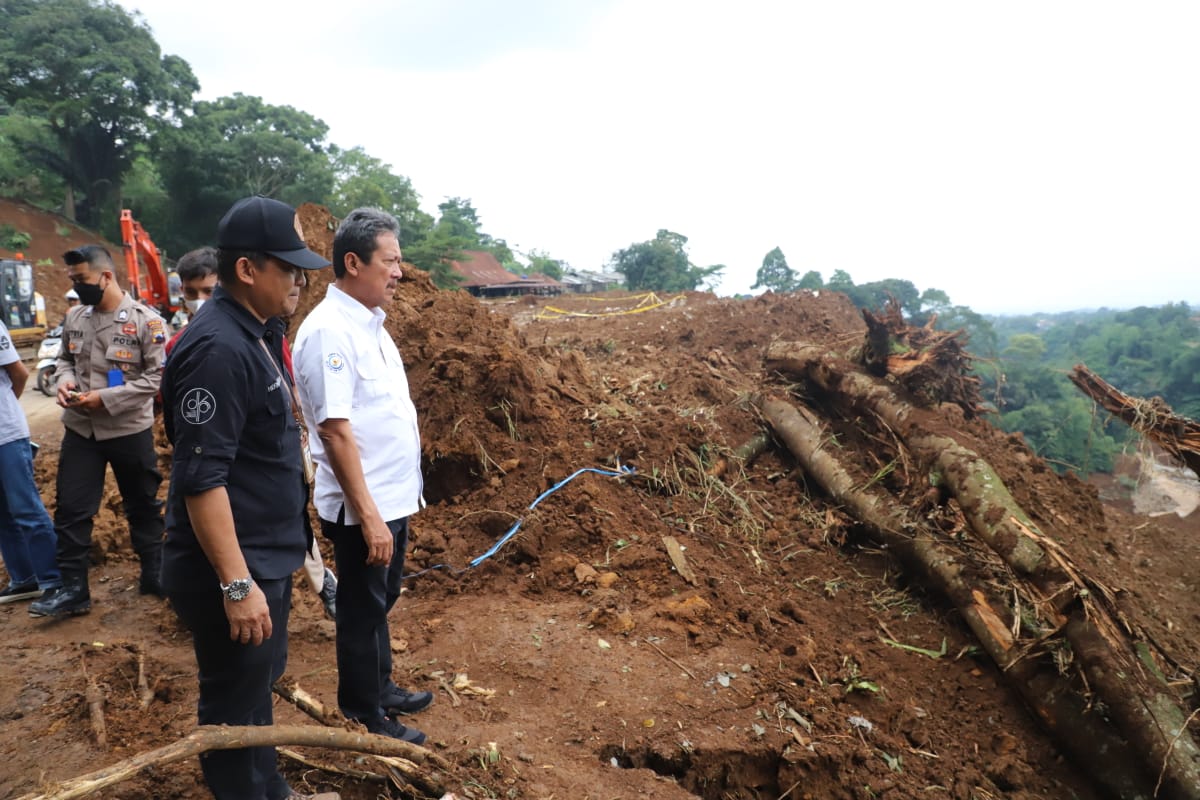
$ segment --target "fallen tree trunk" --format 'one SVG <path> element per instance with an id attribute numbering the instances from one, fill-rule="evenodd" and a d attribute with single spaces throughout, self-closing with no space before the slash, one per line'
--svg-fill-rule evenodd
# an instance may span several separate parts
<path id="1" fill-rule="evenodd" d="M 918 411 L 887 386 L 813 345 L 776 343 L 768 351 L 767 368 L 799 375 L 865 412 L 878 416 L 918 457 L 931 464 L 940 482 L 952 493 L 975 534 L 1035 588 L 1039 616 L 1050 621 L 1052 630 L 1064 628 L 1072 647 L 1090 654 L 1079 663 L 1085 674 L 1095 673 L 1109 678 L 1096 687 L 1124 736 L 1137 744 L 1147 762 L 1160 755 L 1163 779 L 1161 796 L 1200 800 L 1200 748 L 1181 723 L 1185 717 L 1175 702 L 1154 687 L 1124 630 L 1117 623 L 1108 589 L 1095 581 L 1087 581 L 1062 550 L 1042 533 L 1012 497 L 992 467 L 985 460 L 950 437 L 931 433 L 917 425 Z M 1066 622 L 1084 620 L 1099 634 L 1084 638 L 1079 625 L 1067 626 Z M 1156 771 L 1160 765 L 1147 763 L 1148 772 Z"/>
<path id="2" fill-rule="evenodd" d="M 1123 421 L 1136 431 L 1160 446 L 1200 476 L 1200 423 L 1175 413 L 1160 397 L 1147 400 L 1136 398 L 1119 391 L 1080 363 L 1067 376 L 1083 392 L 1110 413 Z"/>
<path id="3" fill-rule="evenodd" d="M 349 750 L 375 755 L 400 756 L 419 764 L 427 763 L 447 772 L 450 766 L 444 759 L 422 747 L 385 736 L 324 727 L 271 725 L 267 726 L 201 726 L 185 738 L 158 749 L 142 753 L 97 771 L 62 782 L 43 793 L 26 795 L 18 800 L 73 800 L 121 782 L 152 766 L 164 766 L 213 750 L 266 746 L 299 745 Z"/>
<path id="4" fill-rule="evenodd" d="M 860 485 L 822 444 L 828 436 L 813 414 L 772 397 L 759 403 L 764 418 L 814 481 L 865 526 L 871 538 L 896 556 L 924 585 L 953 603 L 990 657 L 1050 731 L 1061 748 L 1089 770 L 1095 781 L 1115 799 L 1151 798 L 1147 776 L 1130 754 L 1128 746 L 1094 709 L 1090 709 L 1053 666 L 1023 655 L 1010 634 L 1011 620 L 1002 619 L 998 610 L 1008 611 L 1004 600 L 996 596 L 985 581 L 974 578 L 956 556 L 931 535 L 924 523 L 916 519 L 885 492 Z"/>
<path id="5" fill-rule="evenodd" d="M 768 369 L 808 378 L 827 391 L 842 395 L 857 407 L 876 415 L 914 451 L 927 454 L 945 487 L 951 491 L 977 534 L 1016 571 L 1037 580 L 1049 596 L 1055 597 L 1065 588 L 1069 591 L 1070 581 L 1046 555 L 1040 545 L 1028 534 L 1037 527 L 1020 508 L 989 464 L 951 438 L 926 433 L 910 421 L 916 409 L 896 395 L 889 386 L 855 370 L 848 362 L 837 360 L 820 347 L 791 343 L 775 343 L 768 350 L 766 365 Z M 1058 605 L 1065 606 L 1073 598 L 1059 597 Z"/>

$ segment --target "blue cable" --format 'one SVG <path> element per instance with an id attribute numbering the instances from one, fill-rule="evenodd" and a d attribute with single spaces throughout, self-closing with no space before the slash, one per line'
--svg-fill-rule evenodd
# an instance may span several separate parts
<path id="1" fill-rule="evenodd" d="M 537 497 L 526 510 L 531 511 L 543 500 L 583 473 L 590 472 L 611 477 L 625 477 L 635 474 L 636 468 L 629 466 L 620 466 L 616 471 L 596 468 L 582 468 L 557 483 Z M 523 515 L 496 543 L 483 554 L 470 561 L 466 568 L 451 571 L 455 574 L 460 574 L 468 569 L 476 567 L 495 554 L 515 535 L 525 520 Z M 405 576 L 403 580 L 416 577 L 430 571 L 443 568 L 452 569 L 448 564 L 439 564 Z"/>

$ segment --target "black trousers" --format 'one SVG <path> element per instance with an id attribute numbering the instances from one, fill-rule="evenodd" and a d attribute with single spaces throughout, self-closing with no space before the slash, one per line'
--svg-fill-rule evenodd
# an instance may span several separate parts
<path id="1" fill-rule="evenodd" d="M 338 671 L 338 704 L 345 717 L 365 721 L 383 717 L 381 702 L 384 691 L 392 686 L 392 661 L 388 615 L 399 597 L 408 537 L 408 517 L 386 523 L 394 538 L 394 554 L 389 565 L 371 566 L 366 565 L 367 551 L 360 525 L 349 526 L 322 520 L 322 532 L 333 544 L 338 580 L 336 603 L 336 652 Z"/>
<path id="2" fill-rule="evenodd" d="M 272 636 L 256 646 L 231 640 L 229 623 L 224 611 L 223 596 L 217 586 L 202 592 L 169 592 L 169 599 L 177 614 L 192 633 L 198 668 L 199 685 L 198 724 L 269 725 L 273 722 L 272 685 L 286 669 L 292 577 L 283 579 L 256 581 L 266 596 L 273 625 Z M 203 775 L 216 800 L 281 800 L 289 795 L 290 787 L 278 770 L 275 747 L 256 747 L 242 749 L 209 751 L 200 756 Z"/>
<path id="3" fill-rule="evenodd" d="M 104 488 L 106 466 L 111 466 L 122 497 L 125 516 L 129 524 L 133 548 L 145 565 L 157 570 L 160 562 L 164 525 L 161 502 L 156 496 L 163 477 L 158 469 L 152 429 L 103 441 L 83 437 L 67 428 L 62 441 L 57 478 L 57 505 L 54 522 L 57 539 L 57 558 L 63 577 L 86 579 L 92 538 L 94 516 L 99 510 Z"/>

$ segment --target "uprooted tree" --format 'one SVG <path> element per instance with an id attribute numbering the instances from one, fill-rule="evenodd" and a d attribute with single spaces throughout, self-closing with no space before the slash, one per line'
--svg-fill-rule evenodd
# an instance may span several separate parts
<path id="1" fill-rule="evenodd" d="M 941 398 L 906 393 L 901 374 L 897 385 L 865 373 L 858 365 L 809 344 L 775 342 L 767 352 L 766 369 L 802 380 L 801 386 L 836 416 L 881 429 L 927 481 L 936 503 L 951 504 L 973 537 L 953 539 L 867 479 L 852 477 L 853 467 L 824 445 L 830 435 L 816 415 L 776 398 L 759 402 L 764 418 L 811 478 L 929 586 L 955 605 L 983 647 L 1068 754 L 1078 759 L 1113 797 L 1200 798 L 1200 750 L 1188 728 L 1197 712 L 1188 713 L 1166 676 L 1184 670 L 1117 611 L 1113 590 L 1083 573 L 1050 532 L 1041 530 L 1017 503 L 990 464 L 955 439 L 944 421 L 909 398 L 932 404 L 943 398 L 969 409 L 964 395 Z M 939 385 L 962 387 L 950 376 Z M 933 363 L 917 354 L 916 363 Z"/>
<path id="2" fill-rule="evenodd" d="M 1125 394 L 1109 384 L 1081 363 L 1075 366 L 1068 377 L 1080 390 L 1113 415 L 1181 461 L 1200 476 L 1200 423 L 1175 413 L 1161 398 L 1141 399 Z"/>

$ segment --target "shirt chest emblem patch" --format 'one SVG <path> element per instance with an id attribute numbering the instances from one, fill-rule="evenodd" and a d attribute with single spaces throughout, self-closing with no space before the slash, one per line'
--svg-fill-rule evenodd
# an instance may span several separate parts
<path id="1" fill-rule="evenodd" d="M 328 355 L 325 361 L 327 368 L 332 372 L 337 373 L 343 370 L 345 366 L 345 362 L 343 357 L 340 353 L 334 352 Z"/>
<path id="2" fill-rule="evenodd" d="M 129 318 L 129 311 L 126 309 L 121 309 L 117 314 L 115 318 L 117 322 L 126 322 Z"/>
<path id="3" fill-rule="evenodd" d="M 127 350 L 119 349 L 114 352 L 113 356 L 115 359 L 122 360 L 132 359 L 133 355 L 131 351 Z"/>
<path id="4" fill-rule="evenodd" d="M 137 331 L 137 327 L 135 323 L 130 322 L 125 324 L 121 328 L 121 332 L 126 335 L 131 336 L 136 335 Z"/>

